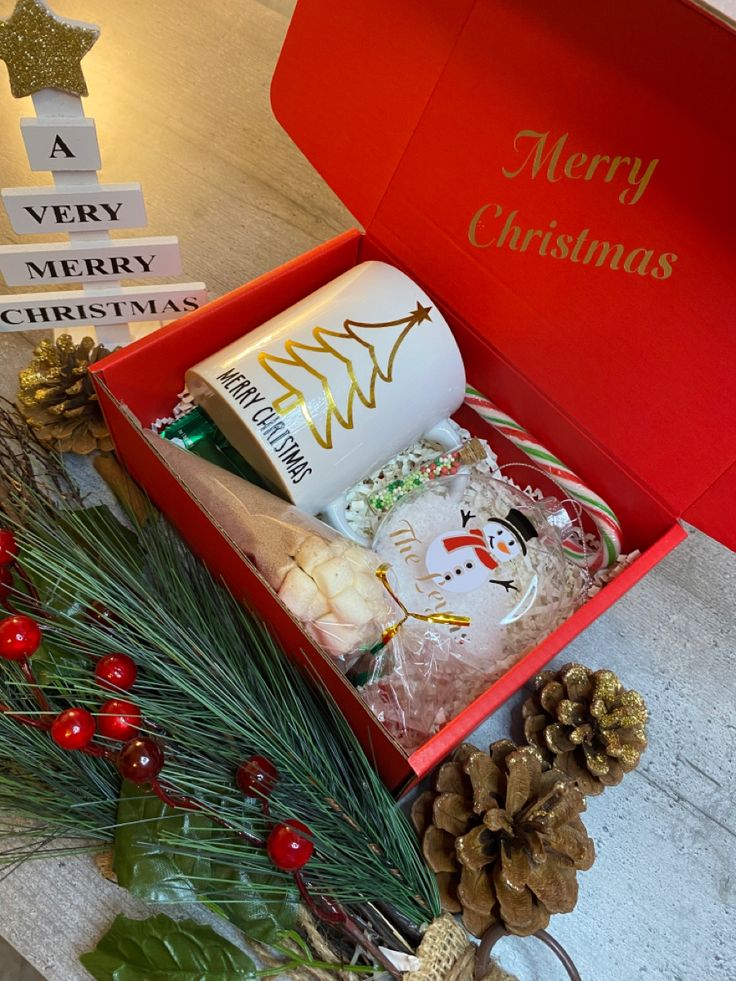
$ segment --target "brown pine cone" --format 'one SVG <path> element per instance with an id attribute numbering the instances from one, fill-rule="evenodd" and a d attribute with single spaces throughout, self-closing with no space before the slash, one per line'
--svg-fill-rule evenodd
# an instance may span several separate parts
<path id="1" fill-rule="evenodd" d="M 56 340 L 48 339 L 41 342 L 34 350 L 34 358 L 30 365 L 19 373 L 18 408 L 41 442 L 62 452 L 72 452 L 86 455 L 96 449 L 110 451 L 113 447 L 88 371 L 89 366 L 111 353 L 101 345 L 96 345 L 92 338 L 86 337 L 77 346 L 69 334 L 64 334 Z"/>
<path id="2" fill-rule="evenodd" d="M 619 784 L 625 773 L 635 769 L 647 744 L 645 727 L 648 716 L 646 704 L 638 692 L 624 689 L 616 675 L 609 670 L 591 671 L 580 664 L 568 664 L 556 672 L 544 672 L 534 679 L 535 694 L 526 701 L 523 708 L 525 738 L 530 745 L 538 748 L 546 760 L 573 779 L 584 795 L 598 795 L 605 787 Z"/>
<path id="3" fill-rule="evenodd" d="M 525 936 L 547 927 L 551 913 L 572 911 L 578 899 L 577 871 L 590 869 L 594 859 L 594 847 L 579 816 L 585 809 L 585 798 L 574 783 L 542 761 L 538 752 L 530 747 L 518 748 L 507 739 L 492 744 L 489 755 L 466 743 L 436 772 L 435 789 L 419 796 L 412 809 L 412 819 L 420 836 L 425 859 L 437 878 L 443 907 L 448 912 L 461 912 L 466 930 L 479 937 L 498 919 L 512 933 Z"/>

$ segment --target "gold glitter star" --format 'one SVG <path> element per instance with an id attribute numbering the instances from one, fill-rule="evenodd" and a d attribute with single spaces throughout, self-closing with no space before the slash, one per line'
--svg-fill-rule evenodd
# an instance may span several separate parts
<path id="1" fill-rule="evenodd" d="M 88 93 L 80 63 L 81 59 L 90 49 L 100 34 L 99 27 L 76 21 L 63 20 L 46 7 L 42 0 L 18 0 L 11 17 L 0 22 L 0 59 L 7 63 L 13 97 L 19 98 L 30 95 L 44 88 L 53 88 L 85 97 Z"/>

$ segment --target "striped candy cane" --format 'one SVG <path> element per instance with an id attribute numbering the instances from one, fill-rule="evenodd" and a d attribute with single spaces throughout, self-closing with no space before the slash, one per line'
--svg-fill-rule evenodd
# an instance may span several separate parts
<path id="1" fill-rule="evenodd" d="M 594 569 L 613 564 L 621 553 L 622 533 L 620 522 L 611 508 L 572 471 L 511 417 L 501 410 L 484 395 L 467 385 L 465 403 L 480 415 L 483 419 L 520 449 L 558 486 L 589 515 L 596 527 L 600 538 L 600 547 L 591 552 L 577 536 L 568 538 L 563 543 L 565 554 L 574 562 Z"/>

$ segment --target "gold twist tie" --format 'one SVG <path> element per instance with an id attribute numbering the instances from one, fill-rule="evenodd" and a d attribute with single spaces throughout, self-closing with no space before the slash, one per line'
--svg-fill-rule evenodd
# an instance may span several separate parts
<path id="1" fill-rule="evenodd" d="M 384 630 L 382 637 L 382 647 L 389 643 L 408 619 L 412 618 L 420 621 L 464 627 L 470 626 L 470 617 L 449 612 L 441 613 L 425 614 L 409 611 L 393 590 L 388 580 L 389 564 L 382 564 L 376 571 L 376 576 L 389 594 L 402 611 L 404 615 L 401 619 Z"/>

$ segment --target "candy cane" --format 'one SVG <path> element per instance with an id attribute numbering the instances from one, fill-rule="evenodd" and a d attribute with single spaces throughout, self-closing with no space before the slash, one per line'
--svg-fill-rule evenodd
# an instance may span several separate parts
<path id="1" fill-rule="evenodd" d="M 601 497 L 594 492 L 568 467 L 541 444 L 517 422 L 474 388 L 467 385 L 465 403 L 480 415 L 483 419 L 520 449 L 556 484 L 590 516 L 599 534 L 600 546 L 591 552 L 580 539 L 568 537 L 563 543 L 565 554 L 574 562 L 594 568 L 613 564 L 621 553 L 622 532 L 620 523 L 614 512 Z"/>

